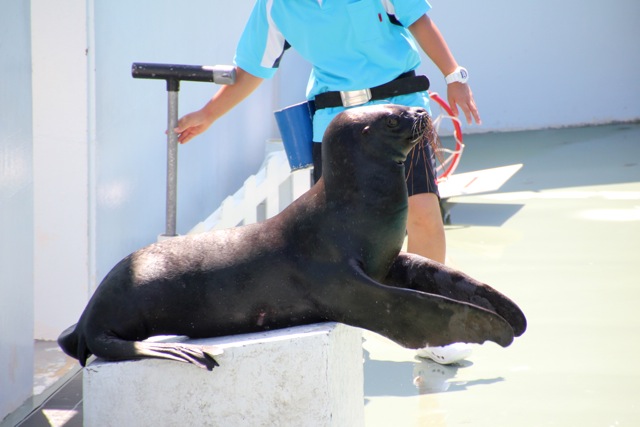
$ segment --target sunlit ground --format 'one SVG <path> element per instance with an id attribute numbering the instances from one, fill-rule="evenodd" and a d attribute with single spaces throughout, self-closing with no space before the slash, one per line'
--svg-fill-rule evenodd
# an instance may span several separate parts
<path id="1" fill-rule="evenodd" d="M 518 302 L 529 319 L 528 331 L 505 350 L 492 343 L 476 347 L 468 361 L 458 366 L 446 367 L 415 359 L 414 355 L 374 335 L 367 335 L 365 373 L 366 427 L 389 426 L 640 426 L 640 368 L 636 362 L 640 349 L 640 281 L 637 270 L 640 266 L 640 124 L 470 136 L 458 172 L 522 163 L 524 167 L 498 193 L 450 198 L 450 224 L 446 227 L 449 263 L 501 290 Z"/>

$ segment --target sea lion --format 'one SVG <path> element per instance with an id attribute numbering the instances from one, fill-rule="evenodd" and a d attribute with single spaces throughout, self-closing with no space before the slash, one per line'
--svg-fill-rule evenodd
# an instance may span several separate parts
<path id="1" fill-rule="evenodd" d="M 516 304 L 498 292 L 464 274 L 417 255 L 399 253 L 404 238 L 408 201 L 403 165 L 410 149 L 430 136 L 432 127 L 425 109 L 388 105 L 350 109 L 337 116 L 327 129 L 323 144 L 323 178 L 301 197 L 276 216 L 261 223 L 175 238 L 150 245 L 127 256 L 108 273 L 90 300 L 78 323 L 64 331 L 57 340 L 63 350 L 84 365 L 91 354 L 111 361 L 151 357 L 185 361 L 210 370 L 217 364 L 213 357 L 217 350 L 189 344 L 142 341 L 154 335 L 179 335 L 200 338 L 246 333 L 333 320 L 376 332 L 408 348 L 444 345 L 455 342 L 481 343 L 489 339 L 505 347 L 526 330 L 526 319 Z"/>

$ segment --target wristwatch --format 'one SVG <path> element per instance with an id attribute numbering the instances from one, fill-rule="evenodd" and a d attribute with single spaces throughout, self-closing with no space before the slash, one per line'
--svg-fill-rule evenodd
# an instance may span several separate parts
<path id="1" fill-rule="evenodd" d="M 458 66 L 455 70 L 455 71 L 445 77 L 446 84 L 450 84 L 456 82 L 465 83 L 467 82 L 469 78 L 468 71 L 463 67 Z"/>

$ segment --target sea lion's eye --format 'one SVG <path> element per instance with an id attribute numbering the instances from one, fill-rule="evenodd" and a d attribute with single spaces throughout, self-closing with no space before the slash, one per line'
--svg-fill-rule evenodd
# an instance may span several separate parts
<path id="1" fill-rule="evenodd" d="M 387 120 L 387 126 L 392 128 L 398 126 L 398 119 L 395 117 L 388 117 Z"/>

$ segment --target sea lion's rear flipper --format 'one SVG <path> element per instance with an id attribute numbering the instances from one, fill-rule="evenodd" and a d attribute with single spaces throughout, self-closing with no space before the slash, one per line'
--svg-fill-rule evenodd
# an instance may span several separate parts
<path id="1" fill-rule="evenodd" d="M 77 334 L 76 329 L 77 324 L 74 324 L 63 331 L 59 336 L 57 340 L 58 344 L 65 353 L 70 356 L 78 359 L 78 338 Z"/>
<path id="2" fill-rule="evenodd" d="M 74 324 L 61 333 L 57 340 L 59 346 L 66 354 L 78 360 L 82 366 L 85 366 L 87 360 L 92 354 L 86 345 L 86 343 L 83 335 L 77 331 L 77 324 Z"/>
<path id="3" fill-rule="evenodd" d="M 96 348 L 95 355 L 106 360 L 114 361 L 131 360 L 145 358 L 153 358 L 166 359 L 189 363 L 205 369 L 210 370 L 219 365 L 213 357 L 223 353 L 222 349 L 212 346 L 205 346 L 181 343 L 156 342 L 142 341 L 127 341 L 113 336 L 105 335 L 93 338 L 91 346 Z"/>
<path id="4" fill-rule="evenodd" d="M 350 265 L 353 269 L 349 278 L 342 271 L 341 278 L 345 279 L 339 283 L 329 283 L 318 301 L 327 311 L 327 317 L 340 322 L 370 330 L 386 337 L 405 347 L 417 349 L 427 346 L 443 346 L 457 342 L 478 343 L 492 341 L 504 347 L 508 346 L 513 341 L 514 333 L 510 324 L 495 312 L 473 304 L 415 290 L 381 284 L 367 276 L 355 261 Z"/>
<path id="5" fill-rule="evenodd" d="M 522 335 L 526 329 L 526 319 L 520 308 L 510 299 L 501 293 L 487 285 L 480 282 L 461 272 L 420 256 L 407 253 L 400 253 L 396 259 L 384 281 L 386 285 L 404 288 L 412 289 L 430 294 L 439 295 L 454 300 L 478 306 L 496 313 L 507 321 L 513 329 L 515 337 Z"/>

